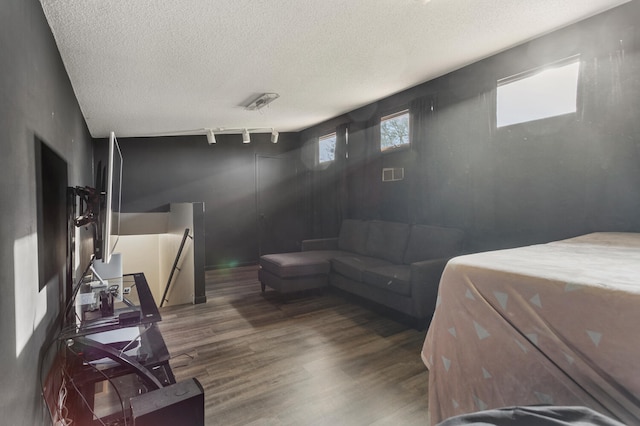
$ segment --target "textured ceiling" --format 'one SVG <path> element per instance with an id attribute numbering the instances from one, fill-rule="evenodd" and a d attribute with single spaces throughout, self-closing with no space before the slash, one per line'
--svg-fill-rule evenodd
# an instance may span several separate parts
<path id="1" fill-rule="evenodd" d="M 120 137 L 182 134 L 202 134 L 204 128 L 274 128 L 279 131 L 298 131 L 466 65 L 518 44 L 626 2 L 625 0 L 193 0 L 40 0 L 91 133 L 95 137 L 105 137 L 112 129 Z M 276 92 L 281 96 L 260 111 L 246 111 L 244 105 L 263 92 Z"/>

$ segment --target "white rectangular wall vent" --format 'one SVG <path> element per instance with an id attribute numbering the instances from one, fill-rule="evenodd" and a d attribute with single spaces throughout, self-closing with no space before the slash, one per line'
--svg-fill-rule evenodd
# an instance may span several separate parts
<path id="1" fill-rule="evenodd" d="M 404 168 L 383 168 L 382 171 L 382 182 L 396 181 L 403 180 L 404 178 Z"/>

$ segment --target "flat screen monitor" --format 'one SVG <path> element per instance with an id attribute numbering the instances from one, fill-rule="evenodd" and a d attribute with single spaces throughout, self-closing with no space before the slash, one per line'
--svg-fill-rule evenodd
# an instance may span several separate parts
<path id="1" fill-rule="evenodd" d="M 114 132 L 111 132 L 109 139 L 109 149 L 106 180 L 105 185 L 106 194 L 105 201 L 105 210 L 102 223 L 103 227 L 102 232 L 103 237 L 102 252 L 102 263 L 109 263 L 118 240 L 120 225 L 121 192 L 122 184 L 122 166 L 123 162 L 120 148 Z"/>

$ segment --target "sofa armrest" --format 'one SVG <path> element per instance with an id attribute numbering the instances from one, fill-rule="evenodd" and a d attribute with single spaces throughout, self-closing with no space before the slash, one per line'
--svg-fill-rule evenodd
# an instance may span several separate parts
<path id="1" fill-rule="evenodd" d="M 410 265 L 411 271 L 412 297 L 416 316 L 420 318 L 431 318 L 434 311 L 437 297 L 440 280 L 445 267 L 450 258 L 440 258 L 416 262 Z"/>
<path id="2" fill-rule="evenodd" d="M 302 251 L 319 250 L 338 250 L 338 238 L 336 237 L 334 238 L 310 239 L 302 241 L 301 248 Z"/>

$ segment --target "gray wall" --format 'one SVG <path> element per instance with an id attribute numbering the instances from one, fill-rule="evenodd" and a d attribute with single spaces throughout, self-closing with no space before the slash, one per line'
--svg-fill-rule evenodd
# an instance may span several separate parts
<path id="1" fill-rule="evenodd" d="M 0 266 L 0 337 L 2 341 L 0 348 L 0 411 L 2 424 L 31 426 L 48 423 L 48 415 L 41 402 L 39 376 L 43 354 L 60 325 L 58 316 L 62 284 L 58 279 L 51 282 L 38 294 L 38 276 L 36 255 L 33 242 L 36 231 L 36 199 L 34 138 L 36 134 L 68 163 L 69 185 L 92 185 L 92 150 L 91 139 L 40 4 L 38 0 L 4 0 L 0 14 L 0 142 L 2 149 L 0 164 L 0 240 L 1 247 Z M 39 299 L 47 306 L 37 313 L 38 322 L 29 317 Z M 26 299 L 27 303 L 16 304 L 16 300 Z M 21 342 L 17 345 L 17 335 L 23 336 Z M 47 373 L 46 361 L 42 372 Z"/>
<path id="2" fill-rule="evenodd" d="M 259 228 L 257 209 L 258 189 L 257 159 L 262 156 L 279 157 L 290 169 L 297 170 L 299 154 L 295 151 L 298 145 L 297 134 L 281 133 L 277 144 L 270 143 L 270 134 L 251 134 L 251 144 L 243 144 L 240 135 L 218 135 L 216 145 L 209 145 L 204 135 L 192 136 L 148 138 L 118 138 L 123 157 L 122 208 L 123 212 L 146 212 L 167 209 L 169 203 L 190 202 L 204 202 L 205 248 L 206 268 L 214 268 L 256 263 L 260 249 Z M 299 240 L 300 227 L 295 225 L 302 215 L 297 213 L 299 203 L 292 203 L 279 207 L 280 214 L 275 215 L 284 226 L 280 250 L 298 249 L 289 242 Z M 299 180 L 277 182 L 282 188 L 281 192 L 295 193 Z M 96 159 L 102 156 L 106 145 L 104 140 L 96 140 Z"/>
<path id="3" fill-rule="evenodd" d="M 349 122 L 349 156 L 346 175 L 349 192 L 349 217 L 374 218 L 460 227 L 467 232 L 471 251 L 543 242 L 595 231 L 640 231 L 640 20 L 640 3 L 635 1 L 609 12 L 509 50 L 305 131 L 301 139 L 306 140 Z M 581 54 L 582 64 L 577 114 L 496 129 L 494 122 L 496 81 L 576 54 Z M 373 125 L 380 115 L 406 106 L 419 99 L 433 101 L 434 112 L 422 121 L 423 127 L 410 150 L 380 155 Z M 405 167 L 405 181 L 381 183 L 381 167 Z M 324 207 L 324 215 L 335 216 L 340 207 L 326 202 L 313 204 Z"/>

